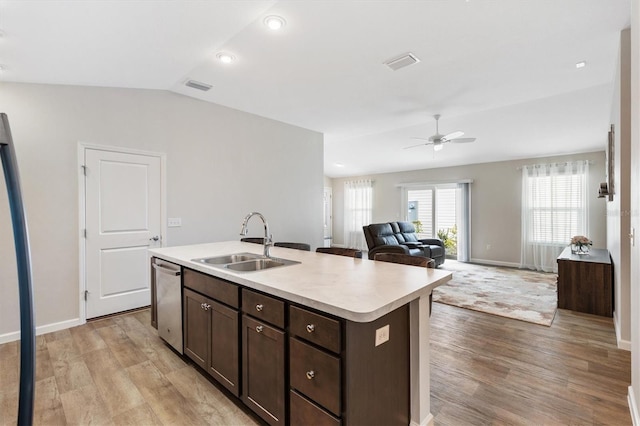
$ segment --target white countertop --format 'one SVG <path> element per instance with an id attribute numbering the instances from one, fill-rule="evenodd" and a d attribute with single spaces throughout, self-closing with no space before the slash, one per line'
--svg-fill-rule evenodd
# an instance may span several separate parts
<path id="1" fill-rule="evenodd" d="M 355 322 L 370 322 L 421 296 L 429 295 L 433 289 L 451 279 L 451 272 L 438 269 L 432 269 L 311 252 L 275 247 L 271 247 L 271 256 L 302 262 L 297 264 L 250 272 L 238 272 L 214 267 L 192 261 L 192 259 L 244 252 L 263 254 L 263 245 L 236 241 L 230 241 L 195 245 L 170 247 L 149 250 L 150 256 L 155 256 L 210 275 L 227 280 L 306 306 Z"/>

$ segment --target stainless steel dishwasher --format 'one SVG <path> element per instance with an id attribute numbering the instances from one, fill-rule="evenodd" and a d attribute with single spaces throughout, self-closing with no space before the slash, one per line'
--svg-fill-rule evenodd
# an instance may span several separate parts
<path id="1" fill-rule="evenodd" d="M 157 318 L 158 334 L 163 339 L 182 355 L 183 353 L 182 310 L 181 271 L 181 266 L 154 257 L 153 265 L 156 287 Z"/>

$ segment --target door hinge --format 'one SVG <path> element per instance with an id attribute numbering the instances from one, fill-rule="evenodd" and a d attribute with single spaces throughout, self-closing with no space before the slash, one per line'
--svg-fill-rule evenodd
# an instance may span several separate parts
<path id="1" fill-rule="evenodd" d="M 84 292 L 84 300 L 87 301 L 88 299 L 89 292 L 90 291 L 86 290 Z"/>
<path id="2" fill-rule="evenodd" d="M 79 166 L 81 167 L 83 175 L 86 176 L 87 174 L 87 167 L 88 166 L 84 165 Z"/>
<path id="3" fill-rule="evenodd" d="M 87 236 L 87 229 L 85 229 L 87 228 L 83 229 L 83 236 L 86 240 Z"/>

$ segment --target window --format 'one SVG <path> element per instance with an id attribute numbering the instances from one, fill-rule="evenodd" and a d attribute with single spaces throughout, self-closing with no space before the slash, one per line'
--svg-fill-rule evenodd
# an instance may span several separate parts
<path id="1" fill-rule="evenodd" d="M 574 235 L 588 235 L 588 202 L 587 195 L 588 161 L 576 162 L 529 166 L 523 167 L 522 178 L 522 242 L 521 267 L 549 272 L 557 270 L 556 258 Z"/>
<path id="2" fill-rule="evenodd" d="M 582 233 L 586 225 L 583 221 L 585 214 L 585 205 L 582 195 L 581 187 L 584 179 L 582 174 L 573 174 L 568 176 L 546 176 L 532 177 L 528 179 L 529 191 L 531 195 L 530 216 L 532 221 L 530 238 L 532 242 L 547 244 L 559 244 L 565 246 L 572 236 Z"/>

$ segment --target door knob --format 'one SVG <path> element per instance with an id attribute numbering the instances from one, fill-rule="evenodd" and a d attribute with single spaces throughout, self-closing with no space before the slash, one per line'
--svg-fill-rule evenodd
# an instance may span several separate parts
<path id="1" fill-rule="evenodd" d="M 157 241 L 161 240 L 161 236 L 156 235 L 149 239 L 151 241 L 157 242 Z"/>

